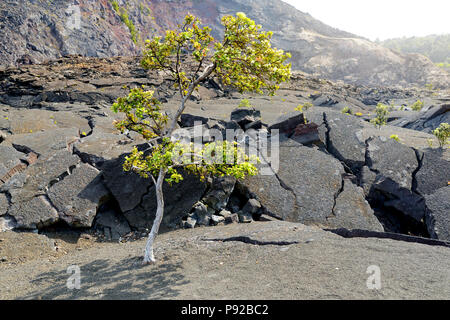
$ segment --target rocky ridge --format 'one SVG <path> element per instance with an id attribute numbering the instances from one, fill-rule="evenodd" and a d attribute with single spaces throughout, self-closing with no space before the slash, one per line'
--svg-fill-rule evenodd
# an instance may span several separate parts
<path id="1" fill-rule="evenodd" d="M 0 60 L 2 64 L 24 64 L 41 62 L 70 54 L 79 54 L 96 57 L 109 57 L 121 55 L 137 55 L 141 50 L 145 39 L 161 33 L 168 28 L 175 28 L 189 12 L 201 18 L 203 23 L 212 27 L 214 36 L 219 37 L 222 30 L 220 17 L 226 14 L 234 14 L 241 11 L 262 25 L 264 29 L 274 31 L 273 43 L 278 47 L 291 52 L 293 68 L 316 76 L 333 80 L 343 80 L 349 83 L 377 86 L 385 86 L 394 85 L 423 87 L 429 83 L 438 88 L 448 88 L 450 84 L 449 74 L 436 66 L 427 57 L 416 54 L 402 54 L 383 47 L 364 38 L 331 27 L 279 0 L 252 0 L 152 1 L 145 0 L 117 1 L 118 6 L 123 9 L 115 9 L 111 1 L 65 0 L 57 1 L 35 0 L 6 0 L 0 3 L 0 29 L 2 33 L 0 40 Z"/>

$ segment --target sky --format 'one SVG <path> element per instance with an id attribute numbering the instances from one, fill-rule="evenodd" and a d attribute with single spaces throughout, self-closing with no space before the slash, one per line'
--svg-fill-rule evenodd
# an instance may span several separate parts
<path id="1" fill-rule="evenodd" d="M 383 40 L 390 38 L 402 37 L 423 36 L 434 34 L 441 34 L 450 33 L 450 0 L 282 0 L 294 6 L 301 11 L 306 12 L 324 23 L 336 28 L 349 32 L 374 40 L 378 39 Z"/>

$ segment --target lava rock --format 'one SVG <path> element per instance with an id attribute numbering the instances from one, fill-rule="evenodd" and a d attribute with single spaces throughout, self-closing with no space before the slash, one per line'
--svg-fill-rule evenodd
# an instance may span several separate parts
<path id="1" fill-rule="evenodd" d="M 269 124 L 268 128 L 271 133 L 274 130 L 279 130 L 279 133 L 290 134 L 293 132 L 296 127 L 300 124 L 304 124 L 305 123 L 304 114 L 299 112 L 295 111 L 297 112 L 293 112 L 286 114 L 282 115 L 273 122 Z"/>
<path id="2" fill-rule="evenodd" d="M 197 176 L 189 174 L 180 170 L 184 178 L 180 183 L 169 185 L 165 182 L 163 185 L 163 191 L 165 204 L 163 221 L 162 222 L 162 227 L 168 229 L 173 229 L 178 226 L 181 219 L 186 216 L 186 213 L 191 211 L 192 207 L 199 201 L 206 190 L 206 183 L 200 181 Z M 157 206 L 155 188 L 153 184 L 138 202 L 138 206 L 130 211 L 124 212 L 126 218 L 132 228 L 140 229 L 150 229 L 156 214 Z"/>
<path id="3" fill-rule="evenodd" d="M 239 211 L 237 214 L 239 218 L 239 222 L 242 223 L 251 223 L 253 220 L 252 215 L 250 213 Z"/>
<path id="4" fill-rule="evenodd" d="M 225 222 L 225 218 L 223 216 L 217 215 L 212 215 L 211 218 L 211 224 L 215 226 L 216 226 Z"/>
<path id="5" fill-rule="evenodd" d="M 343 191 L 337 196 L 335 205 L 331 216 L 327 220 L 327 224 L 332 227 L 343 228 L 350 230 L 354 229 L 376 231 L 384 232 L 384 228 L 375 216 L 373 211 L 368 203 L 365 199 L 363 189 L 357 186 L 347 179 L 344 179 L 344 184 Z"/>
<path id="6" fill-rule="evenodd" d="M 217 211 L 224 209 L 227 205 L 229 199 L 234 189 L 236 181 L 235 177 L 228 176 L 216 178 L 213 183 L 210 189 L 202 200 L 208 207 L 212 208 Z"/>
<path id="7" fill-rule="evenodd" d="M 252 214 L 256 214 L 261 208 L 261 204 L 255 199 L 250 199 L 243 208 L 242 211 L 246 213 Z"/>
<path id="8" fill-rule="evenodd" d="M 431 237 L 437 239 L 448 241 L 450 241 L 450 185 L 437 190 L 433 193 L 429 195 L 425 195 L 426 208 L 426 222 L 428 231 Z"/>
<path id="9" fill-rule="evenodd" d="M 208 226 L 210 224 L 211 216 L 207 206 L 201 202 L 196 203 L 193 208 L 194 210 L 192 216 L 196 220 L 198 225 L 204 226 Z"/>
<path id="10" fill-rule="evenodd" d="M 426 195 L 434 193 L 435 191 L 448 185 L 450 168 L 450 162 L 443 159 L 442 154 L 442 150 L 438 149 L 434 149 L 430 150 L 423 152 L 421 163 L 421 167 L 415 176 L 416 186 L 416 191 L 422 195 Z"/>
<path id="11" fill-rule="evenodd" d="M 236 121 L 239 125 L 241 128 L 245 128 L 245 126 L 260 119 L 261 115 L 260 111 L 253 108 L 238 108 L 234 110 L 233 110 L 231 114 L 230 120 L 232 121 Z"/>
<path id="12" fill-rule="evenodd" d="M 101 180 L 101 176 L 99 171 L 91 166 L 86 164 L 82 164 L 75 168 L 72 173 L 61 181 L 53 185 L 48 192 L 48 196 L 58 211 L 61 219 L 65 221 L 68 225 L 75 227 L 91 227 L 98 209 L 108 198 L 110 194 Z"/>

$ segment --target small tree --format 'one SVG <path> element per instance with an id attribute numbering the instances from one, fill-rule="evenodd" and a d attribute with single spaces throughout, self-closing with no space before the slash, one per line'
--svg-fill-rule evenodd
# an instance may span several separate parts
<path id="1" fill-rule="evenodd" d="M 424 104 L 421 100 L 417 100 L 416 102 L 411 105 L 411 109 L 414 111 L 419 111 L 423 108 Z"/>
<path id="2" fill-rule="evenodd" d="M 448 140 L 450 137 L 450 124 L 446 123 L 441 123 L 439 127 L 434 130 L 433 133 L 435 135 L 439 142 L 440 147 L 442 148 L 447 144 L 449 143 Z"/>
<path id="3" fill-rule="evenodd" d="M 242 13 L 238 13 L 234 16 L 223 16 L 224 35 L 222 41 L 217 41 L 211 36 L 209 27 L 201 27 L 201 21 L 188 13 L 179 29 L 166 31 L 165 37 L 156 37 L 151 40 L 147 40 L 141 63 L 144 68 L 166 72 L 173 79 L 181 99 L 179 107 L 171 119 L 162 112 L 160 102 L 153 97 L 153 92 L 134 88 L 127 97 L 121 98 L 113 105 L 113 111 L 126 113 L 125 119 L 115 124 L 122 132 L 128 130 L 137 132 L 149 141 L 150 148 L 147 153 L 134 149 L 124 162 L 124 170 L 132 170 L 144 177 L 152 178 L 156 188 L 157 212 L 145 249 L 144 263 L 155 263 L 153 246 L 164 212 L 163 182 L 177 183 L 183 179 L 180 168 L 188 172 L 198 174 L 202 180 L 209 176 L 233 176 L 240 179 L 248 175 L 255 175 L 257 170 L 251 160 L 235 142 L 210 143 L 200 147 L 185 146 L 173 139 L 172 135 L 190 97 L 202 82 L 214 75 L 220 78 L 224 85 L 232 86 L 240 92 L 250 92 L 274 94 L 281 83 L 288 80 L 291 74 L 291 65 L 285 62 L 291 55 L 271 46 L 272 32 L 261 32 L 261 27 Z M 209 159 L 211 154 L 224 160 L 212 163 Z"/>
<path id="4" fill-rule="evenodd" d="M 389 106 L 379 103 L 376 108 L 376 117 L 370 121 L 376 127 L 380 129 L 384 124 L 385 126 L 387 122 L 387 118 L 389 114 Z"/>

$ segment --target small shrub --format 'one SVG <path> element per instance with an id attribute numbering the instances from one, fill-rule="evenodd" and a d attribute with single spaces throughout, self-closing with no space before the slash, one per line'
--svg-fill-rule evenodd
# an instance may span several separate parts
<path id="1" fill-rule="evenodd" d="M 370 121 L 376 127 L 380 129 L 384 124 L 385 126 L 387 122 L 387 118 L 389 114 L 389 106 L 379 103 L 376 108 L 376 117 Z"/>
<path id="2" fill-rule="evenodd" d="M 115 10 L 118 14 L 120 10 L 120 7 L 117 1 L 113 0 L 111 3 L 113 7 L 114 11 Z"/>
<path id="3" fill-rule="evenodd" d="M 450 136 L 450 125 L 447 123 L 441 123 L 439 127 L 434 130 L 433 133 L 435 135 L 439 142 L 440 147 L 443 148 L 445 145 L 449 143 L 448 140 Z"/>
<path id="4" fill-rule="evenodd" d="M 238 107 L 241 108 L 252 108 L 253 106 L 248 99 L 242 99 L 239 104 Z"/>
<path id="5" fill-rule="evenodd" d="M 308 110 L 313 107 L 313 104 L 309 102 L 306 103 L 302 105 L 299 105 L 293 110 L 303 112 Z"/>
<path id="6" fill-rule="evenodd" d="M 400 142 L 400 139 L 398 135 L 393 134 L 393 135 L 390 136 L 390 138 L 398 142 Z"/>
<path id="7" fill-rule="evenodd" d="M 358 112 L 354 114 L 356 115 L 354 116 L 362 117 L 363 115 L 363 113 L 359 112 Z"/>
<path id="8" fill-rule="evenodd" d="M 128 28 L 130 32 L 133 43 L 137 44 L 138 34 L 136 30 L 136 28 L 133 22 L 129 17 L 128 13 L 126 9 L 120 7 L 117 1 L 113 0 L 111 3 L 115 12 L 120 16 L 121 20 Z"/>
<path id="9" fill-rule="evenodd" d="M 424 104 L 421 100 L 417 100 L 414 104 L 412 104 L 410 108 L 415 111 L 419 111 L 423 108 Z"/>
<path id="10" fill-rule="evenodd" d="M 344 107 L 341 111 L 341 113 L 351 115 L 353 114 L 351 109 L 348 107 Z"/>

